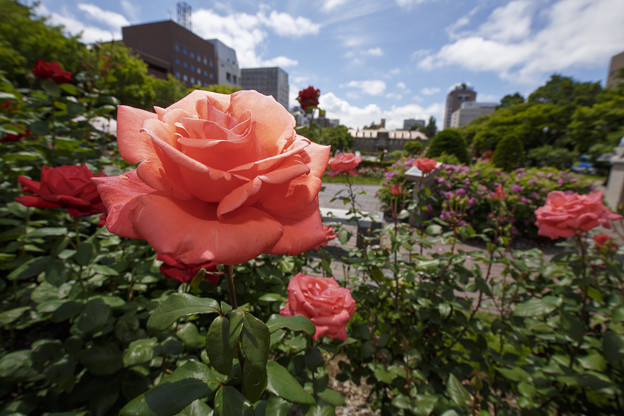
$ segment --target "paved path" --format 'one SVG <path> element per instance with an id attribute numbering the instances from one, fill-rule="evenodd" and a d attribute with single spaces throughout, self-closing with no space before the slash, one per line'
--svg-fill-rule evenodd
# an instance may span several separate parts
<path id="1" fill-rule="evenodd" d="M 345 205 L 342 200 L 348 196 L 348 188 L 346 183 L 323 183 L 324 188 L 319 194 L 319 206 L 322 208 L 331 208 L 346 209 L 351 208 L 349 204 Z M 377 212 L 382 211 L 382 204 L 376 196 L 377 191 L 381 188 L 377 185 L 357 185 L 353 185 L 353 190 L 356 195 L 356 205 L 359 210 L 367 212 Z M 332 200 L 338 193 L 338 197 L 333 202 Z"/>

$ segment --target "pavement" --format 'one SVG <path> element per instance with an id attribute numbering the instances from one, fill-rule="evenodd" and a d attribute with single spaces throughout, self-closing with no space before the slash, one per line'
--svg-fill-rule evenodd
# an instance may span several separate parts
<path id="1" fill-rule="evenodd" d="M 346 183 L 324 183 L 321 191 L 319 194 L 319 206 L 322 208 L 349 209 L 351 205 L 343 203 L 343 199 L 348 196 L 348 188 Z M 380 189 L 380 185 L 361 185 L 355 184 L 352 188 L 356 196 L 356 206 L 360 211 L 369 212 L 382 212 L 382 204 L 376 196 L 377 191 Z"/>

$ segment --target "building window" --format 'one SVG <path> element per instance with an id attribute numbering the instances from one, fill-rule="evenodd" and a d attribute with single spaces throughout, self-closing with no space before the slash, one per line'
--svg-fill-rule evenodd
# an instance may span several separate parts
<path id="1" fill-rule="evenodd" d="M 213 73 L 210 73 L 209 76 L 210 79 L 213 79 L 214 78 Z"/>
<path id="2" fill-rule="evenodd" d="M 204 65 L 207 65 L 208 61 L 207 63 L 207 58 L 205 57 L 204 56 L 203 61 Z"/>
<path id="3" fill-rule="evenodd" d="M 186 69 L 188 68 L 187 62 L 185 61 L 183 61 L 183 68 Z"/>
<path id="4" fill-rule="evenodd" d="M 195 67 L 192 63 L 190 67 L 191 71 L 195 72 L 193 71 L 195 71 Z"/>
<path id="5" fill-rule="evenodd" d="M 178 67 L 180 65 L 180 61 L 179 58 L 175 58 L 175 63 Z"/>
<path id="6" fill-rule="evenodd" d="M 208 75 L 207 70 L 204 69 L 203 72 L 204 77 L 207 77 Z"/>
<path id="7" fill-rule="evenodd" d="M 200 62 L 201 64 L 201 58 L 199 54 L 197 56 L 197 62 Z"/>
<path id="8" fill-rule="evenodd" d="M 177 43 L 175 43 L 174 48 L 175 52 L 179 52 L 180 48 L 179 49 L 179 44 Z"/>
<path id="9" fill-rule="evenodd" d="M 202 82 L 203 81 L 199 80 L 197 81 L 197 85 L 201 87 L 202 86 Z"/>
<path id="10" fill-rule="evenodd" d="M 209 63 L 209 65 L 212 69 L 213 65 L 213 60 L 211 59 Z"/>
<path id="11" fill-rule="evenodd" d="M 186 56 L 187 55 L 187 51 L 186 47 L 183 47 L 183 55 Z"/>
<path id="12" fill-rule="evenodd" d="M 229 82 L 231 82 L 231 75 L 228 71 L 228 73 L 226 73 L 226 80 Z"/>
<path id="13" fill-rule="evenodd" d="M 176 72 L 175 75 L 176 78 L 179 79 L 180 79 L 180 72 Z"/>
<path id="14" fill-rule="evenodd" d="M 233 83 L 236 84 L 237 83 L 237 79 L 236 75 L 233 75 Z"/>
<path id="15" fill-rule="evenodd" d="M 189 78 L 191 79 L 191 83 L 194 84 L 195 84 L 195 78 L 193 77 Z"/>
<path id="16" fill-rule="evenodd" d="M 197 70 L 197 74 L 200 74 L 201 76 L 201 68 L 198 67 Z"/>
<path id="17" fill-rule="evenodd" d="M 186 82 L 188 79 L 188 77 L 185 73 L 183 76 L 183 80 Z"/>
<path id="18" fill-rule="evenodd" d="M 195 55 L 193 51 L 191 51 L 190 54 L 190 58 L 193 59 L 195 58 Z"/>

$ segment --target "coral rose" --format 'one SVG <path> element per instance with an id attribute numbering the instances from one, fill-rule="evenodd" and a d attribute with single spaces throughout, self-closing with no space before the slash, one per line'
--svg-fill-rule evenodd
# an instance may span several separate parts
<path id="1" fill-rule="evenodd" d="M 67 83 L 71 82 L 72 78 L 72 73 L 64 70 L 57 62 L 47 62 L 42 60 L 38 60 L 36 64 L 32 69 L 35 77 L 41 80 L 47 79 L 51 79 L 58 84 L 63 83 Z"/>
<path id="2" fill-rule="evenodd" d="M 73 218 L 87 216 L 104 212 L 105 208 L 95 185 L 91 180 L 94 176 L 91 170 L 84 164 L 80 166 L 60 166 L 55 168 L 47 166 L 42 167 L 40 183 L 23 176 L 18 176 L 18 180 L 25 192 L 33 194 L 16 197 L 16 201 L 28 207 L 47 208 L 65 208 Z M 96 177 L 105 177 L 105 173 L 100 173 Z"/>
<path id="3" fill-rule="evenodd" d="M 312 338 L 316 340 L 324 335 L 333 339 L 347 340 L 346 325 L 356 309 L 355 302 L 349 290 L 338 285 L 334 278 L 328 277 L 316 277 L 304 275 L 299 273 L 290 280 L 288 287 L 288 299 L 284 308 L 280 311 L 280 315 L 286 316 L 303 315 L 312 321 L 316 327 L 316 332 Z"/>
<path id="4" fill-rule="evenodd" d="M 602 234 L 598 234 L 593 236 L 594 242 L 595 242 L 595 246 L 600 247 L 610 242 L 610 238 L 608 235 Z"/>
<path id="5" fill-rule="evenodd" d="M 179 281 L 181 283 L 187 283 L 193 280 L 193 279 L 202 268 L 206 270 L 205 279 L 210 280 L 210 283 L 217 284 L 219 280 L 219 275 L 215 274 L 217 270 L 217 264 L 213 263 L 199 264 L 186 264 L 182 262 L 174 256 L 158 254 L 156 259 L 164 262 L 160 267 L 161 273 L 166 277 Z"/>
<path id="6" fill-rule="evenodd" d="M 401 188 L 395 183 L 394 183 L 391 188 L 391 192 L 393 196 L 400 196 L 402 193 Z"/>
<path id="7" fill-rule="evenodd" d="M 121 176 L 97 179 L 98 189 L 109 212 L 107 227 L 110 231 L 124 237 L 145 239 L 158 253 L 174 256 L 185 264 L 213 263 L 231 265 L 246 262 L 262 253 L 296 255 L 313 248 L 326 239 L 321 219 L 317 197 L 329 156 L 329 147 L 316 144 L 296 134 L 294 117 L 272 98 L 253 91 L 240 91 L 230 95 L 197 90 L 166 109 L 155 107 L 156 114 L 126 106 L 119 106 L 117 126 L 118 145 L 122 157 L 130 163 L 140 163 L 137 168 Z"/>
<path id="8" fill-rule="evenodd" d="M 352 153 L 340 153 L 334 157 L 329 160 L 330 173 L 329 171 L 328 174 L 329 176 L 334 177 L 342 173 L 347 173 L 354 176 L 359 176 L 355 168 L 360 164 L 362 160 L 361 156 L 357 156 Z"/>
<path id="9" fill-rule="evenodd" d="M 315 248 L 317 251 L 320 247 L 324 247 L 327 246 L 328 242 L 336 238 L 337 236 L 332 226 L 327 226 L 323 225 L 323 228 L 326 235 L 326 240 L 321 243 L 317 246 Z"/>
<path id="10" fill-rule="evenodd" d="M 429 173 L 434 170 L 437 166 L 437 162 L 435 160 L 427 158 L 422 158 L 420 159 L 416 159 L 413 163 L 414 166 L 418 168 L 421 172 L 425 174 Z"/>
<path id="11" fill-rule="evenodd" d="M 615 214 L 603 205 L 602 191 L 581 195 L 574 193 L 566 193 L 559 191 L 552 191 L 548 195 L 544 206 L 536 209 L 535 213 L 537 220 L 538 234 L 552 239 L 570 237 L 580 232 L 588 231 L 600 225 L 610 229 L 610 220 L 622 219 L 621 215 Z"/>

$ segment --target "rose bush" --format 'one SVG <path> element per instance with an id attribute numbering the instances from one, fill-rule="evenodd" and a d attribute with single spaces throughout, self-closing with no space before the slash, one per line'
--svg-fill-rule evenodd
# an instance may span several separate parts
<path id="1" fill-rule="evenodd" d="M 539 208 L 535 211 L 538 234 L 553 239 L 570 237 L 580 232 L 588 231 L 600 225 L 610 229 L 609 221 L 621 219 L 621 215 L 615 214 L 603 205 L 602 191 L 581 195 L 574 193 L 566 193 L 559 191 L 552 191 L 548 195 L 544 206 Z"/>
<path id="2" fill-rule="evenodd" d="M 159 255 L 155 258 L 163 262 L 159 268 L 162 274 L 166 277 L 176 280 L 181 283 L 187 283 L 193 280 L 193 279 L 202 268 L 206 270 L 205 279 L 216 285 L 219 280 L 219 276 L 213 273 L 217 271 L 217 264 L 213 263 L 199 264 L 185 264 L 175 257 L 171 255 Z"/>
<path id="3" fill-rule="evenodd" d="M 60 166 L 55 168 L 47 166 L 42 167 L 40 183 L 23 176 L 18 176 L 18 180 L 24 191 L 31 194 L 16 197 L 15 200 L 25 206 L 40 208 L 65 208 L 73 218 L 105 212 L 105 208 L 95 185 L 91 180 L 94 177 L 105 177 L 104 173 L 95 174 L 84 164 L 80 166 Z"/>
<path id="4" fill-rule="evenodd" d="M 140 163 L 137 168 L 121 176 L 97 179 L 98 189 L 110 213 L 107 219 L 107 229 L 123 237 L 145 239 L 159 254 L 174 255 L 184 264 L 203 264 L 209 262 L 230 265 L 246 262 L 262 253 L 297 255 L 327 240 L 321 219 L 317 197 L 329 156 L 329 147 L 316 144 L 295 133 L 295 119 L 272 98 L 253 91 L 241 91 L 228 95 L 197 90 L 165 109 L 157 107 L 155 113 L 120 105 L 118 112 L 118 143 L 121 156 L 130 163 Z"/>
<path id="5" fill-rule="evenodd" d="M 63 69 L 57 62 L 49 62 L 41 60 L 38 60 L 32 70 L 36 78 L 42 80 L 47 79 L 51 79 L 58 84 L 63 83 L 67 83 L 71 82 L 72 78 L 72 73 Z"/>
<path id="6" fill-rule="evenodd" d="M 306 317 L 314 323 L 316 331 L 312 339 L 316 340 L 325 335 L 330 338 L 347 341 L 346 324 L 356 310 L 355 302 L 349 290 L 338 285 L 334 278 L 309 276 L 299 273 L 290 280 L 288 287 L 288 299 L 284 308 L 280 310 L 280 315 L 285 316 L 301 315 Z"/>
<path id="7" fill-rule="evenodd" d="M 352 153 L 340 153 L 329 160 L 330 173 L 328 171 L 328 175 L 332 177 L 336 176 L 342 173 L 347 173 L 354 176 L 358 176 L 356 169 L 362 160 L 361 156 L 357 156 Z"/>
<path id="8" fill-rule="evenodd" d="M 428 158 L 423 158 L 421 159 L 416 159 L 414 162 L 414 166 L 418 168 L 421 172 L 425 174 L 429 173 L 434 170 L 437 166 L 437 162 L 435 160 Z"/>

